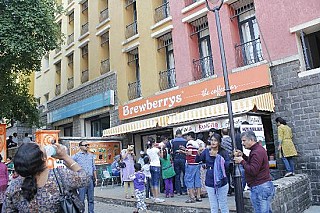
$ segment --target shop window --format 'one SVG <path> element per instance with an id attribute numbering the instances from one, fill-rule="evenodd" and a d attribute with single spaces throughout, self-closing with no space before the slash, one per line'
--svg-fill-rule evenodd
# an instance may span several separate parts
<path id="1" fill-rule="evenodd" d="M 97 120 L 91 121 L 91 136 L 94 137 L 102 137 L 103 133 L 103 130 L 110 128 L 110 117 L 104 117 L 106 118 L 102 118 Z"/>
<path id="2" fill-rule="evenodd" d="M 64 130 L 64 137 L 72 137 L 73 135 L 73 127 L 71 126 L 69 127 L 65 127 Z"/>

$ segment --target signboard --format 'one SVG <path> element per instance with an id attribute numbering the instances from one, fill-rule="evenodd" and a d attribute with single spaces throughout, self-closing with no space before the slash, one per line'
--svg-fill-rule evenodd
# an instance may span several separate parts
<path id="1" fill-rule="evenodd" d="M 181 106 L 187 105 L 204 101 L 218 98 L 225 95 L 224 81 L 222 76 L 217 78 L 216 78 L 181 88 L 148 98 L 136 101 L 123 106 L 119 106 L 119 116 L 120 120 L 123 120 L 157 112 L 167 110 Z M 231 92 L 234 93 L 262 87 L 270 85 L 270 74 L 268 65 L 264 64 L 241 72 L 233 73 L 229 75 Z"/>
<path id="2" fill-rule="evenodd" d="M 266 150 L 266 145 L 264 131 L 263 125 L 241 125 L 240 128 L 241 133 L 250 130 L 254 132 L 257 138 L 257 140 Z M 249 155 L 250 151 L 250 150 L 244 148 L 243 151 L 247 156 Z"/>
<path id="3" fill-rule="evenodd" d="M 114 91 L 112 90 L 108 90 L 108 91 L 95 95 L 77 102 L 58 109 L 48 113 L 47 116 L 47 121 L 48 123 L 52 123 L 66 118 L 85 113 L 96 109 L 102 108 L 102 107 L 114 105 Z"/>
<path id="4" fill-rule="evenodd" d="M 6 155 L 7 151 L 6 140 L 6 124 L 0 124 L 0 153 L 4 161 L 6 161 L 7 157 Z"/>
<path id="5" fill-rule="evenodd" d="M 43 147 L 47 145 L 52 145 L 52 142 L 55 141 L 55 143 L 58 143 L 59 135 L 60 130 L 37 130 L 35 134 L 36 136 L 36 143 Z M 56 159 L 52 157 L 48 157 L 47 160 L 47 167 L 51 169 L 56 168 L 57 168 L 58 164 L 60 168 L 60 163 L 57 164 L 57 159 Z"/>
<path id="6" fill-rule="evenodd" d="M 95 142 L 89 141 L 85 141 L 89 143 L 89 151 L 93 154 L 95 155 L 95 164 L 98 165 L 107 164 L 111 164 L 113 161 L 115 156 L 120 154 L 121 149 L 119 141 L 93 141 Z M 69 151 L 71 156 L 79 152 L 80 151 L 79 142 L 81 141 L 70 141 L 70 147 Z"/>

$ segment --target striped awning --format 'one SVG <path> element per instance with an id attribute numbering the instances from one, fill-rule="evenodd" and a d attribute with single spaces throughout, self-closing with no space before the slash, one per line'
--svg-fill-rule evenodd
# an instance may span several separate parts
<path id="1" fill-rule="evenodd" d="M 176 124 L 194 120 L 219 116 L 228 115 L 227 103 L 222 103 L 214 105 L 211 106 L 203 107 L 185 111 L 174 115 L 169 116 L 168 125 Z M 255 107 L 259 110 L 264 111 L 274 112 L 274 100 L 271 93 L 267 93 L 251 97 L 238 100 L 232 101 L 232 105 L 233 113 L 237 114 L 250 111 Z"/>
<path id="2" fill-rule="evenodd" d="M 123 134 L 129 132 L 133 132 L 146 129 L 154 128 L 158 126 L 163 127 L 167 126 L 169 116 L 167 115 L 165 116 L 161 116 L 153 118 L 145 119 L 144 119 L 137 121 L 127 123 L 107 129 L 103 131 L 103 137 Z"/>

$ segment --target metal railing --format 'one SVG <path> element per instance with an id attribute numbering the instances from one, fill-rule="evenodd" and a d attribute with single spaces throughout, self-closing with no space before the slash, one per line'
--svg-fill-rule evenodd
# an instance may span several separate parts
<path id="1" fill-rule="evenodd" d="M 129 100 L 131 100 L 141 97 L 141 87 L 139 79 L 138 81 L 134 82 L 128 84 L 128 96 Z"/>
<path id="2" fill-rule="evenodd" d="M 106 9 L 105 9 L 100 12 L 99 21 L 100 23 L 109 18 L 109 12 L 107 7 Z"/>
<path id="3" fill-rule="evenodd" d="M 56 87 L 55 92 L 56 97 L 57 96 L 61 94 L 61 84 L 57 84 Z"/>
<path id="4" fill-rule="evenodd" d="M 67 87 L 68 90 L 72 89 L 74 86 L 74 78 L 72 77 L 70 78 L 68 78 Z"/>
<path id="5" fill-rule="evenodd" d="M 168 17 L 169 17 L 170 13 L 169 2 L 167 2 L 163 4 L 155 9 L 154 19 L 156 23 Z"/>
<path id="6" fill-rule="evenodd" d="M 258 38 L 251 41 L 246 42 L 235 46 L 236 54 L 236 58 L 238 67 L 240 67 L 252 64 L 259 62 L 263 60 L 261 44 L 260 38 Z"/>
<path id="7" fill-rule="evenodd" d="M 164 90 L 175 87 L 176 85 L 176 77 L 175 68 L 172 68 L 164 71 L 160 71 L 159 74 L 159 82 L 160 90 Z"/>
<path id="8" fill-rule="evenodd" d="M 126 30 L 125 33 L 126 39 L 127 39 L 137 34 L 138 33 L 137 28 L 137 21 L 134 21 L 134 22 L 126 26 Z"/>
<path id="9" fill-rule="evenodd" d="M 88 22 L 84 24 L 81 26 L 81 35 L 83 35 L 89 31 L 89 23 Z"/>
<path id="10" fill-rule="evenodd" d="M 85 1 L 82 5 L 82 13 L 83 13 L 88 10 L 88 1 Z"/>
<path id="11" fill-rule="evenodd" d="M 68 36 L 67 41 L 67 45 L 70 45 L 73 41 L 74 43 L 74 33 L 73 33 L 69 35 Z"/>
<path id="12" fill-rule="evenodd" d="M 214 70 L 212 56 L 210 56 L 212 55 L 201 58 L 197 60 L 193 60 L 194 70 L 194 80 L 198 80 L 212 76 L 214 74 Z"/>
<path id="13" fill-rule="evenodd" d="M 104 74 L 110 71 L 110 60 L 108 59 L 101 61 L 100 72 L 102 74 Z"/>
<path id="14" fill-rule="evenodd" d="M 102 46 L 108 43 L 109 41 L 109 32 L 107 32 L 102 35 L 101 36 L 101 46 Z"/>
<path id="15" fill-rule="evenodd" d="M 83 83 L 84 83 L 88 81 L 89 79 L 89 70 L 87 69 L 83 71 L 82 70 L 81 81 Z"/>
<path id="16" fill-rule="evenodd" d="M 185 7 L 186 7 L 193 4 L 194 3 L 199 1 L 201 0 L 185 0 Z"/>

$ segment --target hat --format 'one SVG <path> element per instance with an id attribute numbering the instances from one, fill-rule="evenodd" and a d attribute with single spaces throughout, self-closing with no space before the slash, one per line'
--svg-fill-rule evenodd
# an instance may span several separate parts
<path id="1" fill-rule="evenodd" d="M 141 150 L 140 152 L 140 156 L 141 155 L 145 154 L 144 151 Z"/>

